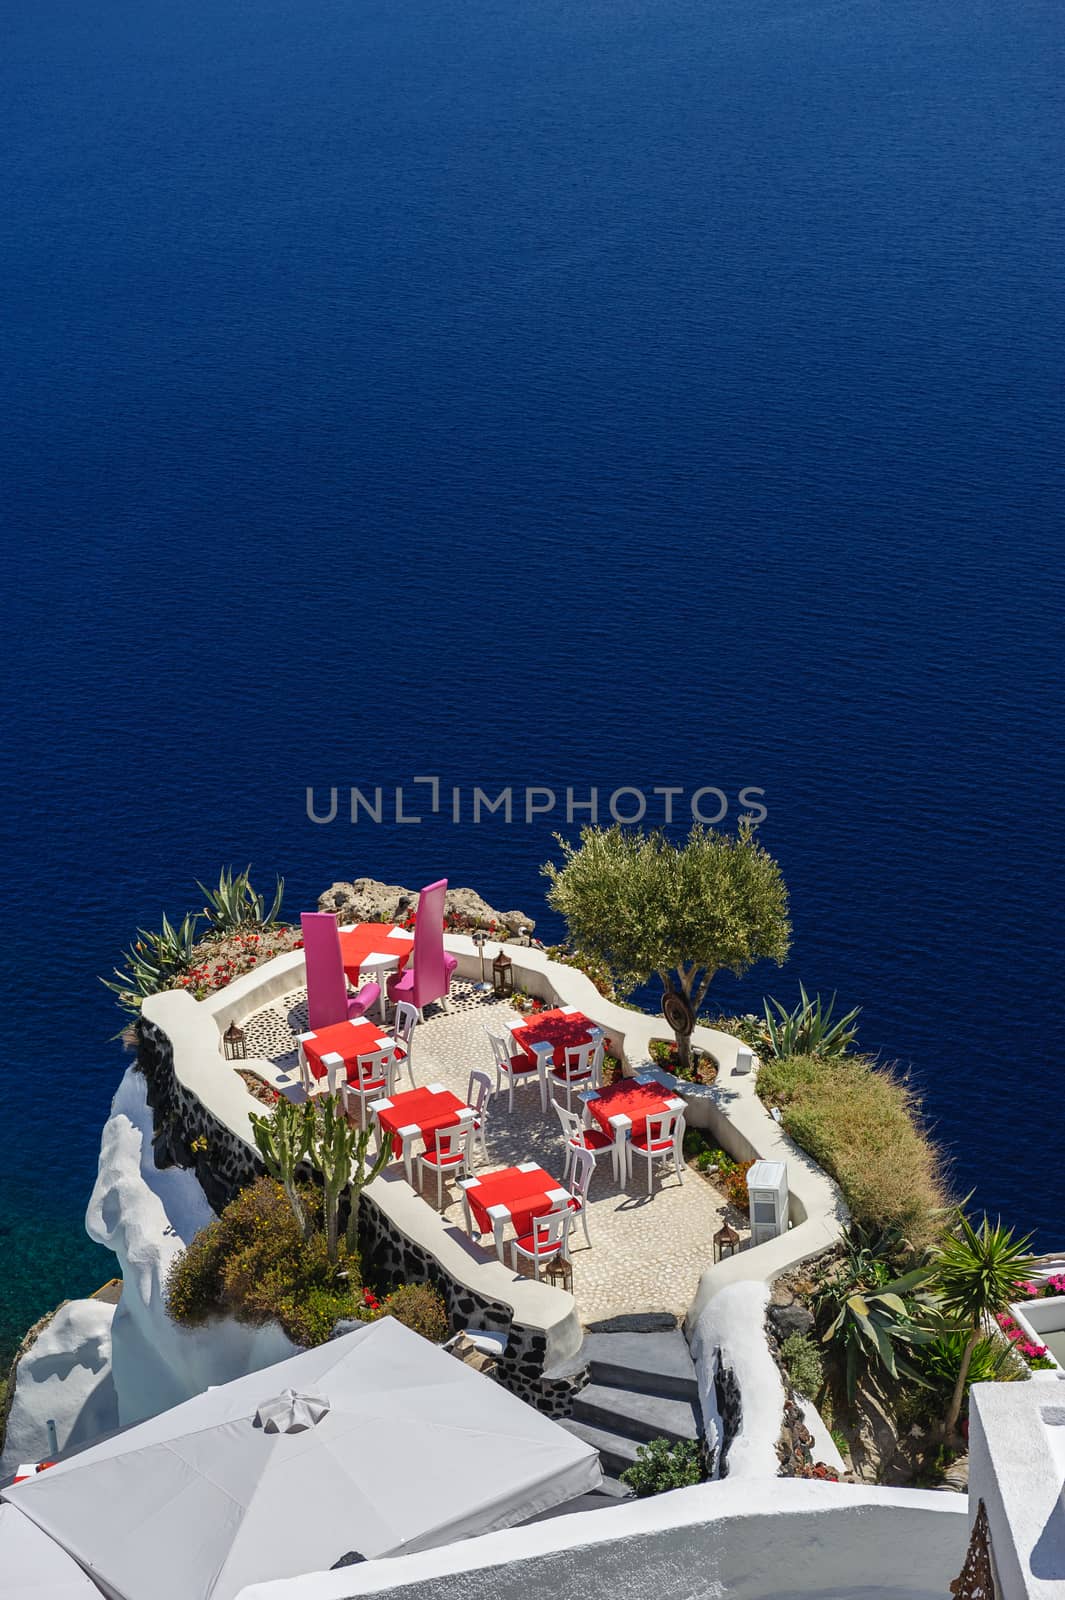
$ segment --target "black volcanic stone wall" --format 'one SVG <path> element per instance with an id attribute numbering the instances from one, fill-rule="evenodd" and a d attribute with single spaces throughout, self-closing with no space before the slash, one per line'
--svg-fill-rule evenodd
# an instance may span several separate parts
<path id="1" fill-rule="evenodd" d="M 506 1388 L 550 1416 L 569 1416 L 574 1395 L 587 1383 L 588 1371 L 558 1379 L 543 1379 L 547 1345 L 544 1333 L 514 1324 L 510 1307 L 477 1294 L 445 1273 L 433 1255 L 399 1230 L 378 1204 L 364 1192 L 360 1205 L 360 1243 L 366 1276 L 389 1289 L 407 1281 L 433 1283 L 444 1299 L 452 1332 L 471 1326 L 508 1334 L 508 1347 L 497 1368 L 497 1378 Z M 216 1213 L 266 1170 L 256 1155 L 175 1078 L 172 1045 L 166 1033 L 143 1018 L 138 1023 L 137 1066 L 146 1078 L 148 1103 L 153 1114 L 155 1164 L 160 1168 L 176 1165 L 194 1170 L 210 1206 Z M 208 1142 L 207 1152 L 192 1152 L 191 1143 L 202 1136 Z"/>

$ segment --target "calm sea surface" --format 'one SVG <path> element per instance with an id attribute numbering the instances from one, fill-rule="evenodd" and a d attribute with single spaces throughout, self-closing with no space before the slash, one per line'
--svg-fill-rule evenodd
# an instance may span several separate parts
<path id="1" fill-rule="evenodd" d="M 418 774 L 483 787 L 761 786 L 769 814 L 762 833 L 792 887 L 796 939 L 790 965 L 715 985 L 724 1007 L 820 986 L 863 1008 L 862 1042 L 912 1067 L 963 1190 L 1052 1246 L 1065 1246 L 1065 1166 L 1062 1162 L 1061 787 L 1062 103 L 1060 10 L 1053 0 L 406 0 L 37 1 L 8 8 L 0 81 L 6 195 L 0 232 L 6 324 L 0 466 L 7 538 L 5 802 L 0 1346 L 62 1296 L 92 1290 L 113 1265 L 80 1231 L 104 1119 L 123 1064 L 111 1001 L 97 981 L 135 926 L 196 904 L 195 881 L 227 862 L 286 873 L 292 914 L 335 879 L 364 874 L 416 885 L 440 874 L 543 918 L 539 875 L 558 817 L 523 825 L 312 825 L 306 786 L 400 784 Z"/>

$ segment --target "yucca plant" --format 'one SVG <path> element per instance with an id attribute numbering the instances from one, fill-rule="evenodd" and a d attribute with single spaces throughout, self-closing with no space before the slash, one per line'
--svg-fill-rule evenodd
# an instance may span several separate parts
<path id="1" fill-rule="evenodd" d="M 1019 1240 L 997 1220 L 993 1226 L 985 1214 L 978 1229 L 963 1214 L 959 1214 L 956 1230 L 935 1251 L 933 1267 L 942 1315 L 957 1329 L 966 1331 L 967 1337 L 943 1431 L 949 1440 L 955 1437 L 973 1353 L 993 1319 L 1020 1295 L 1022 1284 L 1029 1279 L 1037 1264 L 1028 1251 L 1031 1235 Z"/>
<path id="2" fill-rule="evenodd" d="M 807 1056 L 836 1057 L 844 1055 L 856 1036 L 857 1030 L 853 1025 L 861 1010 L 858 1006 L 833 1022 L 836 997 L 834 993 L 826 1004 L 819 993 L 811 1000 L 800 982 L 800 1003 L 790 1012 L 777 1000 L 768 997 L 764 1003 L 766 1028 L 769 1036 L 769 1051 L 775 1057 Z"/>
<path id="3" fill-rule="evenodd" d="M 138 929 L 136 938 L 124 955 L 125 968 L 114 967 L 115 979 L 100 979 L 117 996 L 122 1007 L 134 1014 L 138 1013 L 143 998 L 172 986 L 172 980 L 191 964 L 196 943 L 198 915 L 188 912 L 179 924 L 172 924 L 164 912 L 160 931 Z"/>
<path id="4" fill-rule="evenodd" d="M 250 886 L 250 866 L 236 875 L 231 867 L 221 869 L 217 888 L 211 889 L 197 880 L 198 886 L 207 901 L 202 912 L 214 932 L 229 933 L 247 925 L 270 926 L 277 921 L 284 893 L 284 880 L 278 876 L 272 903 L 267 912 L 265 898 Z"/>

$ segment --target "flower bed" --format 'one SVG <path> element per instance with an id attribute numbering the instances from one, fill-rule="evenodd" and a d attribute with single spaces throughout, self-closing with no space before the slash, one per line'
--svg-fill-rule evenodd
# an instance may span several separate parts
<path id="1" fill-rule="evenodd" d="M 692 1049 L 692 1067 L 689 1071 L 682 1068 L 677 1044 L 674 1040 L 652 1039 L 649 1044 L 649 1051 L 653 1061 L 681 1080 L 709 1085 L 716 1081 L 720 1065 L 709 1051 L 697 1048 Z"/>
<path id="2" fill-rule="evenodd" d="M 266 1107 L 273 1108 L 278 1102 L 280 1098 L 280 1092 L 271 1086 L 259 1075 L 247 1069 L 241 1068 L 235 1068 L 238 1074 L 244 1082 L 255 1099 Z"/>
<path id="3" fill-rule="evenodd" d="M 298 928 L 285 925 L 273 925 L 262 929 L 251 928 L 220 937 L 207 937 L 196 946 L 191 967 L 176 978 L 172 986 L 186 989 L 199 1001 L 226 986 L 236 978 L 279 955 L 304 946 Z"/>
<path id="4" fill-rule="evenodd" d="M 1022 1329 L 1013 1317 L 1007 1313 L 999 1313 L 996 1318 L 998 1325 L 1015 1350 L 1025 1361 L 1029 1367 L 1036 1370 L 1053 1369 L 1057 1364 L 1050 1355 L 1047 1347 L 1032 1340 L 1026 1331 Z"/>

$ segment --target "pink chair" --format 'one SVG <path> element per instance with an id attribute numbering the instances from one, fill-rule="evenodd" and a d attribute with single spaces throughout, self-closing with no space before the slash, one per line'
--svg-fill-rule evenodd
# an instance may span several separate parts
<path id="1" fill-rule="evenodd" d="M 332 913 L 302 913 L 301 926 L 304 944 L 308 998 L 308 1026 L 310 1030 L 326 1027 L 338 1022 L 362 1017 L 380 998 L 380 986 L 374 982 L 364 985 L 354 997 L 348 994 L 336 916 Z"/>
<path id="2" fill-rule="evenodd" d="M 424 1006 L 432 1001 L 441 1000 L 447 1005 L 451 981 L 458 959 L 445 952 L 443 946 L 443 919 L 447 880 L 439 881 L 421 889 L 416 917 L 413 952 L 407 968 L 387 980 L 387 997 L 394 1003 L 406 1002 L 413 1005 L 421 1016 Z"/>

